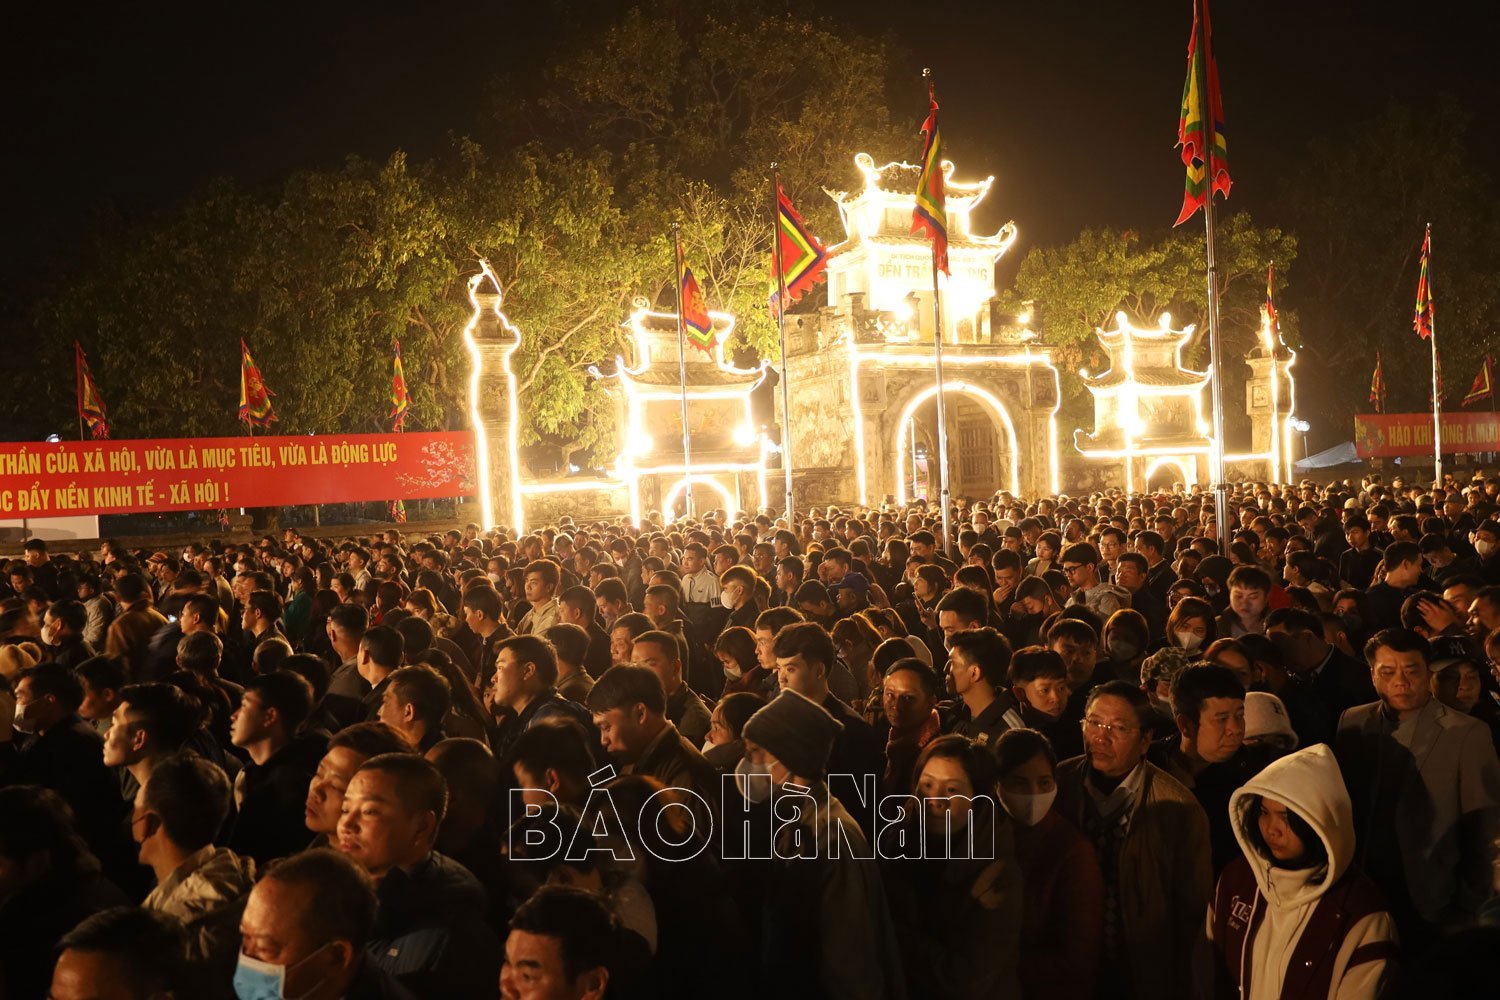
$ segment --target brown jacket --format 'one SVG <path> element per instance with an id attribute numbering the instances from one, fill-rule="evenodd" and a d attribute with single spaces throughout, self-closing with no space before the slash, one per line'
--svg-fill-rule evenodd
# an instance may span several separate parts
<path id="1" fill-rule="evenodd" d="M 123 658 L 126 662 L 129 676 L 133 681 L 144 676 L 145 662 L 151 640 L 158 630 L 167 624 L 166 618 L 153 607 L 149 599 L 144 597 L 123 610 L 110 625 L 106 637 L 104 655 Z"/>
<path id="2" fill-rule="evenodd" d="M 1144 777 L 1119 857 L 1118 886 L 1123 955 L 1129 964 L 1131 994 L 1156 1000 L 1195 1000 L 1211 993 L 1212 960 L 1206 936 L 1205 917 L 1214 890 L 1207 818 L 1192 793 L 1163 771 L 1143 759 Z M 1056 809 L 1081 829 L 1089 829 L 1085 817 L 1094 805 L 1084 784 L 1089 768 L 1086 754 L 1057 766 L 1058 797 Z"/>

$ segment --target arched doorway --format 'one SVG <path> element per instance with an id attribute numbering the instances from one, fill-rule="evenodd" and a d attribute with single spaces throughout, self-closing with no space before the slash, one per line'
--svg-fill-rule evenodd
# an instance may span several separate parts
<path id="1" fill-rule="evenodd" d="M 987 496 L 1000 489 L 1020 492 L 1017 438 L 1009 413 L 998 397 L 982 387 L 962 380 L 945 382 L 950 491 L 952 495 Z M 931 386 L 914 395 L 899 414 L 894 442 L 896 495 L 898 503 L 905 504 L 911 494 L 913 480 L 913 440 L 918 458 L 915 473 L 919 481 L 925 469 L 931 469 L 928 495 L 935 500 L 939 488 L 936 398 L 936 386 Z M 925 462 L 920 459 L 924 451 L 929 458 Z"/>
<path id="2" fill-rule="evenodd" d="M 717 479 L 707 475 L 694 475 L 678 480 L 669 490 L 662 504 L 663 514 L 672 520 L 685 516 L 686 490 L 689 480 L 694 487 L 695 516 L 700 516 L 718 504 L 732 518 L 739 512 L 739 504 L 735 496 Z"/>
<path id="3" fill-rule="evenodd" d="M 1147 466 L 1144 477 L 1147 490 L 1170 489 L 1175 482 L 1181 482 L 1185 488 L 1190 488 L 1195 484 L 1194 463 L 1176 457 L 1162 457 L 1154 460 Z"/>

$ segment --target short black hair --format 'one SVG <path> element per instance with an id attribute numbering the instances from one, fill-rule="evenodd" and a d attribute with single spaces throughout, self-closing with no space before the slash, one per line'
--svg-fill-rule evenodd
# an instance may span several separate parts
<path id="1" fill-rule="evenodd" d="M 160 911 L 143 907 L 124 905 L 98 911 L 80 922 L 58 942 L 58 952 L 73 951 L 107 955 L 122 967 L 123 978 L 137 995 L 144 997 L 162 995 L 185 996 L 188 962 L 188 937 L 182 923 Z"/>
<path id="2" fill-rule="evenodd" d="M 244 686 L 246 692 L 256 692 L 264 707 L 275 709 L 286 732 L 293 735 L 312 712 L 312 687 L 303 676 L 290 671 L 278 670 L 270 673 L 257 675 L 249 678 Z"/>
<path id="3" fill-rule="evenodd" d="M 175 754 L 160 761 L 151 771 L 143 792 L 144 804 L 160 817 L 167 836 L 175 845 L 192 854 L 212 843 L 229 812 L 231 787 L 225 772 L 215 764 L 194 754 Z"/>
<path id="4" fill-rule="evenodd" d="M 556 656 L 552 646 L 545 639 L 529 634 L 511 636 L 497 643 L 495 647 L 496 657 L 501 650 L 510 650 L 519 664 L 529 663 L 533 665 L 539 679 L 548 686 L 555 685 L 557 677 L 557 665 Z"/>
<path id="5" fill-rule="evenodd" d="M 331 737 L 326 749 L 341 747 L 351 749 L 366 759 L 387 753 L 410 753 L 415 750 L 405 735 L 389 725 L 378 720 L 353 724 L 340 730 Z"/>
<path id="6" fill-rule="evenodd" d="M 798 622 L 785 626 L 775 633 L 773 649 L 774 655 L 779 658 L 789 658 L 800 654 L 807 663 L 821 663 L 827 672 L 832 670 L 835 663 L 835 652 L 833 642 L 828 632 L 819 625 L 811 622 Z"/>
<path id="7" fill-rule="evenodd" d="M 1223 698 L 1244 700 L 1245 691 L 1235 674 L 1229 668 L 1212 664 L 1191 665 L 1179 671 L 1172 681 L 1170 697 L 1174 714 L 1187 717 L 1195 723 L 1199 721 L 1204 703 L 1211 698 Z"/>
<path id="8" fill-rule="evenodd" d="M 128 683 L 128 670 L 123 658 L 102 655 L 86 659 L 75 668 L 76 676 L 95 691 L 113 690 L 117 692 Z"/>
<path id="9" fill-rule="evenodd" d="M 55 663 L 45 661 L 21 673 L 20 679 L 29 679 L 33 697 L 51 696 L 70 713 L 76 712 L 83 700 L 83 692 L 81 683 L 72 671 Z"/>
<path id="10" fill-rule="evenodd" d="M 586 972 L 600 968 L 609 969 L 614 961 L 617 927 L 614 917 L 598 895 L 585 890 L 561 885 L 543 885 L 516 910 L 510 921 L 510 930 L 557 939 L 565 973 L 570 983 Z"/>
<path id="11" fill-rule="evenodd" d="M 949 640 L 950 653 L 962 652 L 973 663 L 979 667 L 984 680 L 997 690 L 1004 689 L 1012 659 L 1012 649 L 1008 640 L 992 627 L 955 632 Z"/>
<path id="12" fill-rule="evenodd" d="M 203 722 L 203 709 L 197 700 L 173 684 L 155 682 L 128 685 L 117 691 L 120 702 L 126 706 L 131 726 L 146 730 L 155 749 L 162 752 L 175 753 L 191 738 Z"/>
<path id="13" fill-rule="evenodd" d="M 1016 650 L 1011 659 L 1009 669 L 1009 678 L 1012 685 L 1026 684 L 1038 679 L 1061 680 L 1066 679 L 1066 667 L 1060 655 L 1046 646 L 1035 645 Z"/>
<path id="14" fill-rule="evenodd" d="M 917 675 L 925 694 L 934 699 L 940 697 L 942 690 L 942 683 L 933 668 L 920 659 L 910 656 L 898 660 L 885 669 L 882 676 L 888 678 L 897 672 L 908 671 Z"/>
<path id="15" fill-rule="evenodd" d="M 604 672 L 587 696 L 587 707 L 591 713 L 604 713 L 616 708 L 627 709 L 636 704 L 641 704 L 651 713 L 657 715 L 664 714 L 666 697 L 662 683 L 656 672 L 646 667 L 631 665 L 617 665 Z"/>
<path id="16" fill-rule="evenodd" d="M 984 596 L 976 591 L 967 587 L 958 587 L 947 592 L 937 603 L 935 610 L 938 614 L 946 611 L 957 615 L 961 621 L 972 623 L 985 623 L 988 619 L 988 602 Z"/>
<path id="17" fill-rule="evenodd" d="M 591 640 L 588 632 L 581 626 L 571 623 L 559 623 L 548 628 L 545 633 L 546 641 L 554 648 L 555 660 L 580 668 L 584 665 Z"/>
<path id="18" fill-rule="evenodd" d="M 1151 714 L 1151 704 L 1146 694 L 1140 687 L 1119 679 L 1106 682 L 1091 689 L 1086 697 L 1085 712 L 1100 698 L 1108 696 L 1120 698 L 1131 705 L 1137 718 L 1137 725 L 1144 729 L 1147 725 Z"/>
<path id="19" fill-rule="evenodd" d="M 1416 632 L 1403 628 L 1387 628 L 1377 633 L 1366 642 L 1363 652 L 1368 663 L 1373 667 L 1376 654 L 1381 649 L 1387 648 L 1397 652 L 1409 653 L 1414 652 L 1421 654 L 1424 664 L 1431 663 L 1431 649 L 1427 640 Z"/>
<path id="20" fill-rule="evenodd" d="M 1077 542 L 1068 546 L 1061 554 L 1059 561 L 1095 566 L 1100 562 L 1101 558 L 1097 548 L 1090 542 Z"/>
<path id="21" fill-rule="evenodd" d="M 82 632 L 87 622 L 87 611 L 82 602 L 75 600 L 63 600 L 52 604 L 47 608 L 46 613 L 67 627 L 71 632 L 78 633 Z"/>
<path id="22" fill-rule="evenodd" d="M 451 704 L 452 694 L 449 682 L 435 669 L 426 665 L 413 665 L 400 668 L 389 675 L 389 689 L 399 702 L 412 705 L 417 719 L 433 730 L 441 726 Z"/>
<path id="23" fill-rule="evenodd" d="M 1028 728 L 1016 728 L 1005 731 L 992 746 L 997 762 L 997 773 L 1002 778 L 1012 770 L 1040 756 L 1045 758 L 1050 766 L 1055 769 L 1057 762 L 1056 752 L 1048 738 L 1042 732 Z"/>
<path id="24" fill-rule="evenodd" d="M 593 747 L 598 742 L 590 737 L 576 720 L 559 717 L 552 717 L 532 725 L 519 735 L 511 749 L 509 758 L 511 762 L 521 765 L 529 774 L 542 775 L 550 768 L 567 775 L 582 783 L 596 769 L 597 763 Z"/>
<path id="25" fill-rule="evenodd" d="M 447 790 L 445 781 L 439 769 L 424 757 L 414 753 L 386 753 L 370 758 L 360 765 L 356 773 L 371 771 L 390 775 L 396 787 L 396 796 L 407 810 L 413 813 L 432 811 L 439 826 L 447 811 Z"/>
<path id="26" fill-rule="evenodd" d="M 1267 631 L 1279 628 L 1294 632 L 1307 631 L 1319 636 L 1323 634 L 1322 626 L 1315 614 L 1304 609 L 1292 607 L 1274 609 L 1267 617 L 1265 627 Z"/>
<path id="27" fill-rule="evenodd" d="M 394 628 L 383 625 L 377 625 L 365 631 L 361 640 L 361 648 L 368 652 L 372 661 L 384 669 L 393 670 L 400 666 L 404 651 L 404 641 L 400 633 Z"/>
<path id="28" fill-rule="evenodd" d="M 328 613 L 328 621 L 340 631 L 348 634 L 356 638 L 362 637 L 368 627 L 369 618 L 368 611 L 359 604 L 338 604 Z"/>
<path id="29" fill-rule="evenodd" d="M 274 880 L 285 885 L 309 888 L 309 904 L 294 916 L 313 940 L 322 942 L 347 941 L 357 949 L 361 949 L 374 929 L 378 903 L 373 881 L 367 872 L 345 854 L 329 848 L 314 848 L 272 862 L 262 876 L 262 880 Z"/>

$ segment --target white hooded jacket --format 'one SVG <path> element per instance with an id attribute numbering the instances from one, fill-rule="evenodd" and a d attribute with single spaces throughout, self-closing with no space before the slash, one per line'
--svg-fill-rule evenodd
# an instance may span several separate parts
<path id="1" fill-rule="evenodd" d="M 1252 905 L 1250 930 L 1243 947 L 1251 953 L 1228 957 L 1253 971 L 1248 992 L 1241 988 L 1241 1000 L 1281 1000 L 1289 963 L 1321 898 L 1347 874 L 1356 852 L 1351 802 L 1335 757 L 1328 745 L 1317 744 L 1275 761 L 1233 794 L 1229 806 L 1235 834 L 1260 890 Z M 1351 958 L 1362 946 L 1395 940 L 1395 929 L 1389 913 L 1380 909 L 1361 918 L 1346 930 L 1342 941 L 1329 943 L 1337 949 L 1327 1000 L 1373 1000 L 1382 984 L 1386 965 L 1384 958 L 1349 963 Z M 1256 848 L 1248 833 L 1258 821 L 1255 807 L 1261 797 L 1276 800 L 1307 823 L 1321 840 L 1328 859 L 1327 866 L 1296 870 L 1277 867 Z M 1254 925 L 1255 910 L 1259 910 L 1260 924 Z"/>

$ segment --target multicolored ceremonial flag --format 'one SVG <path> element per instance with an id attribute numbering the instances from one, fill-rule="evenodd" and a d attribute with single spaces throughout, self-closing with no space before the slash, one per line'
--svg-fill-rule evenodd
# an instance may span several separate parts
<path id="1" fill-rule="evenodd" d="M 394 348 L 393 373 L 391 399 L 393 408 L 389 415 L 393 420 L 393 431 L 403 431 L 404 420 L 410 408 L 410 397 L 405 380 L 400 345 L 397 339 Z"/>
<path id="2" fill-rule="evenodd" d="M 780 289 L 784 287 L 788 304 L 795 302 L 818 282 L 826 279 L 827 252 L 824 246 L 810 231 L 778 182 L 776 186 L 777 204 L 776 238 L 778 242 L 779 256 L 773 252 L 771 306 L 774 315 L 779 305 Z M 776 271 L 779 258 L 780 272 Z"/>
<path id="3" fill-rule="evenodd" d="M 241 343 L 242 358 L 240 387 L 239 420 L 249 425 L 264 427 L 277 420 L 270 398 L 273 394 L 265 383 L 259 370 L 253 360 L 243 337 Z"/>
<path id="4" fill-rule="evenodd" d="M 680 316 L 687 339 L 695 346 L 706 352 L 711 352 L 717 343 L 705 297 L 693 272 L 685 263 L 681 240 L 676 243 L 677 268 L 679 275 L 679 302 Z"/>
<path id="5" fill-rule="evenodd" d="M 79 419 L 87 428 L 91 437 L 96 440 L 108 439 L 109 435 L 105 407 L 89 368 L 85 354 L 79 342 L 75 340 L 75 378 Z"/>
<path id="6" fill-rule="evenodd" d="M 1274 301 L 1274 265 L 1269 265 L 1268 272 L 1265 306 L 1271 332 L 1274 336 L 1279 333 L 1279 322 Z"/>
<path id="7" fill-rule="evenodd" d="M 1442 376 L 1440 358 L 1440 353 L 1435 347 L 1433 353 L 1433 364 L 1435 396 L 1433 391 L 1429 390 L 1430 405 L 1435 409 L 1439 406 L 1440 402 L 1445 395 L 1445 389 Z"/>
<path id="8" fill-rule="evenodd" d="M 921 130 L 925 140 L 913 214 L 912 233 L 925 232 L 931 242 L 934 268 L 950 275 L 948 255 L 945 178 L 942 160 L 943 152 L 937 117 L 938 107 L 933 86 L 929 84 L 930 110 Z"/>
<path id="9" fill-rule="evenodd" d="M 1376 413 L 1383 413 L 1385 409 L 1386 385 L 1383 375 L 1383 366 L 1380 354 L 1377 351 L 1377 363 L 1373 371 L 1370 391 L 1369 402 L 1374 405 Z"/>
<path id="10" fill-rule="evenodd" d="M 1207 0 L 1194 0 L 1194 22 L 1188 50 L 1188 68 L 1179 116 L 1178 141 L 1186 174 L 1182 207 L 1175 225 L 1180 225 L 1206 204 L 1211 191 L 1227 199 L 1232 183 L 1228 165 L 1221 92 L 1216 61 L 1212 53 L 1211 30 Z"/>
<path id="11" fill-rule="evenodd" d="M 1430 281 L 1430 256 L 1431 228 L 1429 223 L 1426 229 L 1421 253 L 1419 279 L 1414 319 L 1414 328 L 1420 339 L 1426 339 L 1433 336 L 1435 307 Z"/>
<path id="12" fill-rule="evenodd" d="M 1490 355 L 1486 355 L 1469 391 L 1462 401 L 1461 405 L 1467 406 L 1485 399 L 1494 400 L 1492 362 Z"/>
<path id="13" fill-rule="evenodd" d="M 398 499 L 388 502 L 388 513 L 391 521 L 395 523 L 406 523 L 407 519 L 406 508 L 402 499 Z"/>

